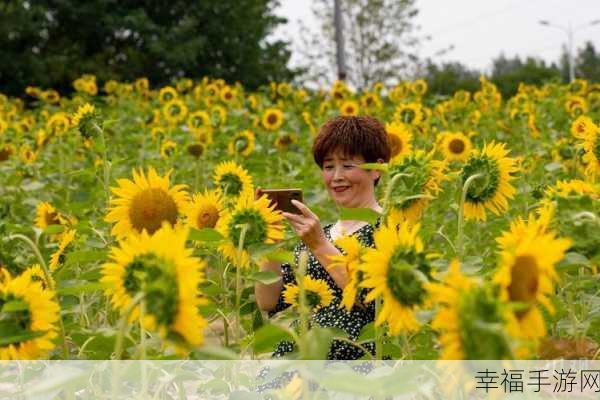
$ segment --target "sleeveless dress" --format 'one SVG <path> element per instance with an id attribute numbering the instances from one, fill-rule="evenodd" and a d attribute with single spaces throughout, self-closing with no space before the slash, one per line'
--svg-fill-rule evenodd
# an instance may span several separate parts
<path id="1" fill-rule="evenodd" d="M 350 340 L 356 340 L 364 326 L 370 322 L 374 321 L 375 313 L 375 302 L 364 305 L 364 298 L 368 292 L 366 288 L 359 291 L 359 305 L 355 304 L 350 312 L 340 306 L 343 291 L 338 287 L 333 279 L 325 269 L 308 249 L 304 243 L 300 242 L 294 249 L 294 258 L 297 265 L 301 251 L 308 251 L 307 276 L 325 281 L 333 293 L 333 299 L 330 305 L 322 308 L 312 314 L 310 323 L 323 327 L 332 327 L 339 328 L 345 332 Z M 327 358 L 331 360 L 351 360 L 360 358 L 365 354 L 361 349 L 345 341 L 333 340 Z M 378 219 L 375 225 L 367 224 L 351 234 L 351 236 L 356 236 L 363 247 L 374 247 L 373 233 L 380 223 Z M 277 345 L 273 354 L 274 358 L 284 357 L 288 353 L 294 351 L 294 343 L 287 341 L 282 341 Z M 282 268 L 282 278 L 283 284 L 297 284 L 291 264 L 283 263 Z M 291 306 L 283 301 L 283 289 L 276 308 L 269 313 L 269 318 Z M 326 238 L 333 243 L 331 236 L 332 223 L 323 228 Z M 362 344 L 369 351 L 374 354 L 374 342 Z"/>

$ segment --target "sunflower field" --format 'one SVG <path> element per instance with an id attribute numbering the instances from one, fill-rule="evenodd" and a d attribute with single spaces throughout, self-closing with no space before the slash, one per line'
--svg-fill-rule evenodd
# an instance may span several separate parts
<path id="1" fill-rule="evenodd" d="M 341 82 L 315 91 L 277 82 L 253 92 L 217 79 L 179 79 L 170 86 L 153 89 L 145 77 L 132 82 L 98 82 L 95 76 L 85 75 L 73 82 L 75 93 L 67 98 L 52 89 L 28 87 L 24 99 L 0 96 L 0 359 L 267 359 L 281 339 L 296 342 L 296 359 L 324 359 L 333 340 L 343 340 L 361 348 L 374 341 L 376 351 L 363 358 L 454 359 L 600 358 L 600 85 L 577 80 L 568 85 L 521 86 L 514 97 L 506 98 L 484 77 L 477 92 L 457 91 L 451 98 L 430 94 L 425 81 L 404 82 L 391 88 L 380 84 L 358 93 Z M 354 308 L 359 292 L 367 290 L 366 302 L 374 302 L 377 317 L 354 338 L 335 328 L 309 324 L 311 313 L 330 304 L 333 296 L 325 282 L 305 276 L 307 256 L 293 257 L 291 250 L 298 239 L 265 197 L 255 198 L 257 188 L 303 188 L 305 202 L 324 224 L 340 219 L 382 221 L 374 233 L 375 247 L 364 248 L 352 235 L 336 242 L 342 253 L 334 262 L 345 266 L 351 278 L 339 307 Z M 364 164 L 362 168 L 378 168 L 385 174 L 377 188 L 384 215 L 365 209 L 338 209 L 328 195 L 312 157 L 311 142 L 324 122 L 337 115 L 372 115 L 385 123 L 394 156 L 388 164 Z M 277 274 L 258 270 L 263 259 L 292 264 L 299 286 L 286 285 L 283 299 L 294 306 L 270 318 L 255 304 L 254 285 L 278 281 Z"/>

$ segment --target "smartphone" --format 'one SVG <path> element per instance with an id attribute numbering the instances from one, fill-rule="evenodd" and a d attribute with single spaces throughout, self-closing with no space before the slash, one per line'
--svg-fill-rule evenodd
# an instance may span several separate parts
<path id="1" fill-rule="evenodd" d="M 271 201 L 271 205 L 275 204 L 275 209 L 285 212 L 297 214 L 301 214 L 300 210 L 294 206 L 291 202 L 291 200 L 295 200 L 303 202 L 303 194 L 302 189 L 293 188 L 293 189 L 261 189 L 262 194 L 267 195 Z"/>

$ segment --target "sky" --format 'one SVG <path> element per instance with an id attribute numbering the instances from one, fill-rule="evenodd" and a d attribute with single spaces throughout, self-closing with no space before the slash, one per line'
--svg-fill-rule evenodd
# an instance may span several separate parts
<path id="1" fill-rule="evenodd" d="M 600 24 L 589 26 L 590 22 L 600 19 L 600 0 L 417 0 L 416 5 L 419 10 L 416 22 L 423 37 L 428 35 L 432 38 L 423 42 L 418 53 L 423 58 L 432 58 L 435 62 L 458 61 L 472 68 L 488 72 L 491 66 L 491 60 L 502 52 L 507 56 L 534 56 L 549 62 L 557 61 L 562 53 L 561 47 L 567 43 L 567 33 L 559 28 L 540 25 L 539 20 L 546 20 L 555 25 L 559 25 L 566 29 L 570 23 L 574 31 L 574 48 L 582 47 L 585 41 L 592 41 L 596 49 L 600 51 Z M 300 41 L 299 24 L 300 19 L 310 27 L 316 29 L 317 22 L 311 11 L 312 0 L 281 0 L 281 5 L 275 13 L 288 18 L 288 23 L 282 26 L 274 33 L 274 37 L 291 40 L 293 51 Z M 294 51 L 290 65 L 301 64 L 300 56 Z M 435 54 L 451 46 L 455 47 L 442 56 Z"/>

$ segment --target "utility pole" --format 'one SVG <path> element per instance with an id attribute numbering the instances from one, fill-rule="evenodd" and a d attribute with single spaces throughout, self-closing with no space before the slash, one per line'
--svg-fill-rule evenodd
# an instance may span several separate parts
<path id="1" fill-rule="evenodd" d="M 541 20 L 538 22 L 542 25 L 557 28 L 561 30 L 567 34 L 567 52 L 569 71 L 569 81 L 572 82 L 575 78 L 575 71 L 574 48 L 574 33 L 584 28 L 600 24 L 600 19 L 597 19 L 585 24 L 579 26 L 573 29 L 571 23 L 566 27 L 552 23 L 546 20 Z"/>
<path id="2" fill-rule="evenodd" d="M 335 30 L 336 52 L 337 73 L 338 79 L 342 81 L 346 79 L 347 74 L 345 62 L 345 54 L 343 34 L 343 19 L 341 13 L 341 0 L 334 0 L 334 24 Z"/>

